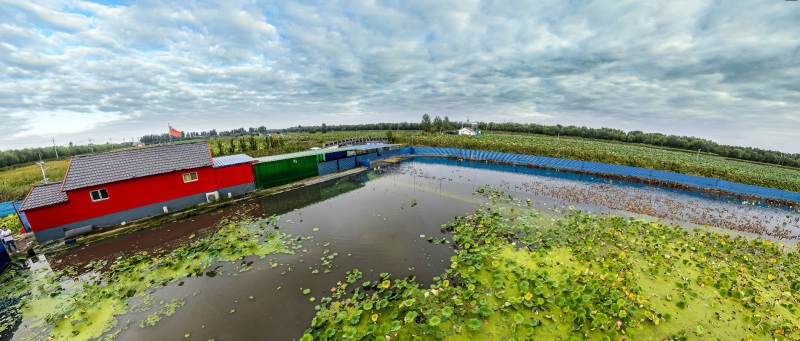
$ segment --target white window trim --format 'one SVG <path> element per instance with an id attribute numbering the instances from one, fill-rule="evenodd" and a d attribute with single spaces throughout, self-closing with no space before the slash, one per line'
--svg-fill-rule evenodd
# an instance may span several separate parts
<path id="1" fill-rule="evenodd" d="M 199 180 L 199 175 L 198 177 L 197 172 L 187 172 L 189 173 L 184 173 L 182 176 L 183 182 L 186 183 L 197 181 Z M 190 180 L 187 181 L 186 179 L 186 175 L 188 175 L 190 176 Z M 194 174 L 194 179 L 191 179 L 191 174 Z"/>
<path id="2" fill-rule="evenodd" d="M 93 202 L 97 202 L 99 201 L 108 200 L 110 196 L 109 197 L 108 192 L 106 188 L 101 188 L 103 189 L 100 189 L 92 191 L 89 192 L 91 201 Z M 95 192 L 98 192 L 100 199 L 94 199 L 94 196 L 91 194 Z M 105 191 L 106 195 L 106 196 L 104 199 L 102 196 L 102 192 L 100 191 Z"/>

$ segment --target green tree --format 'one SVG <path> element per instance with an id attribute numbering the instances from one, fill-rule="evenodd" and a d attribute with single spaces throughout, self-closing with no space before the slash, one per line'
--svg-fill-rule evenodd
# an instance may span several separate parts
<path id="1" fill-rule="evenodd" d="M 427 131 L 431 129 L 431 119 L 429 115 L 428 114 L 424 114 L 422 118 L 422 120 L 420 124 L 420 130 Z"/>
<path id="2" fill-rule="evenodd" d="M 438 115 L 434 118 L 433 122 L 433 126 L 432 130 L 436 132 L 440 132 L 444 129 L 443 121 Z"/>
<path id="3" fill-rule="evenodd" d="M 446 130 L 450 130 L 454 129 L 454 127 L 447 116 L 445 116 L 443 120 L 443 129 Z"/>

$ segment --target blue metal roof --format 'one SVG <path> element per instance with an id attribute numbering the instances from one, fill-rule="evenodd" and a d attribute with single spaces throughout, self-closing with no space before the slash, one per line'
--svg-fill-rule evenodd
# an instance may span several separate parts
<path id="1" fill-rule="evenodd" d="M 246 163 L 251 163 L 257 160 L 245 154 L 236 154 L 234 155 L 212 158 L 213 162 L 213 168 L 217 168 L 227 166 Z"/>
<path id="2" fill-rule="evenodd" d="M 365 150 L 381 148 L 385 147 L 398 146 L 398 144 L 389 144 L 377 143 L 375 144 L 370 144 L 360 145 L 349 147 L 347 148 L 351 148 L 357 150 Z"/>

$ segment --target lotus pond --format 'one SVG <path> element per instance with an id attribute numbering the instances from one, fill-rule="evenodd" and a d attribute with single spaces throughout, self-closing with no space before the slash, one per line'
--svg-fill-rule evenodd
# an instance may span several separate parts
<path id="1" fill-rule="evenodd" d="M 53 256 L 3 274 L 4 307 L 3 336 L 15 340 L 190 340 L 489 339 L 512 340 L 543 339 L 646 339 L 799 339 L 800 315 L 797 311 L 800 263 L 794 244 L 800 215 L 796 207 L 778 207 L 747 199 L 665 189 L 607 179 L 519 167 L 419 157 L 363 173 L 270 196 L 180 222 L 102 241 Z"/>

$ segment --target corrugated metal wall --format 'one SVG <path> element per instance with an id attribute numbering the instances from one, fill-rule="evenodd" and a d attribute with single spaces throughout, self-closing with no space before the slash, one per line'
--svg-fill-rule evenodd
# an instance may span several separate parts
<path id="1" fill-rule="evenodd" d="M 593 162 L 545 157 L 474 150 L 447 148 L 413 147 L 412 154 L 419 155 L 457 157 L 465 159 L 486 160 L 529 165 L 571 171 L 619 175 L 681 184 L 699 188 L 716 189 L 736 194 L 751 195 L 766 198 L 800 202 L 800 193 L 731 182 L 719 179 L 634 167 L 599 163 Z"/>
<path id="2" fill-rule="evenodd" d="M 339 168 L 340 170 L 344 170 L 351 169 L 356 167 L 356 164 L 355 157 L 348 157 L 348 158 L 337 160 L 339 163 Z"/>
<path id="3" fill-rule="evenodd" d="M 345 158 L 348 156 L 348 151 L 344 150 L 346 151 L 339 151 L 335 152 L 327 153 L 324 154 L 324 160 L 327 161 L 331 161 L 340 159 Z"/>
<path id="4" fill-rule="evenodd" d="M 319 175 L 323 175 L 337 172 L 339 171 L 338 160 L 333 159 L 335 160 L 322 162 L 318 164 L 318 173 Z"/>
<path id="5" fill-rule="evenodd" d="M 296 181 L 319 175 L 318 170 L 318 159 L 322 159 L 322 155 L 310 155 L 310 156 L 259 163 L 253 165 L 253 169 L 255 174 L 257 187 L 263 189 L 286 184 Z"/>

